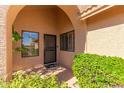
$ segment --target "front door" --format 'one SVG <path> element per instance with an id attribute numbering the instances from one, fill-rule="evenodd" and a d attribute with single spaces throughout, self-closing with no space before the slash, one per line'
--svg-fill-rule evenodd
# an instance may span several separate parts
<path id="1" fill-rule="evenodd" d="M 48 68 L 57 66 L 56 65 L 56 35 L 52 35 L 46 34 L 44 36 L 44 65 Z"/>

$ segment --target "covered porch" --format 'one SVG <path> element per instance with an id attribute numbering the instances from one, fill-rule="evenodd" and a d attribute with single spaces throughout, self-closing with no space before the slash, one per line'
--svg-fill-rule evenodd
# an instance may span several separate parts
<path id="1" fill-rule="evenodd" d="M 15 43 L 12 43 L 12 59 L 10 55 L 10 59 L 9 61 L 13 60 L 12 61 L 11 63 L 10 61 L 7 69 L 9 69 L 7 73 L 9 72 L 10 74 L 16 71 L 29 69 L 35 66 L 40 66 L 47 67 L 48 65 L 48 68 L 61 66 L 70 69 L 73 63 L 73 58 L 76 53 L 83 52 L 84 50 L 85 44 L 85 29 L 82 29 L 82 26 L 85 24 L 80 21 L 78 14 L 79 9 L 75 6 L 59 6 L 51 5 L 47 6 L 47 5 L 43 6 L 45 5 L 34 6 L 28 5 L 26 6 L 11 6 L 9 12 L 8 12 L 11 18 L 11 19 L 8 20 L 8 27 L 9 27 L 11 22 L 11 28 L 13 25 L 15 31 L 21 36 L 21 40 Z M 16 52 L 15 49 L 24 46 L 30 50 L 28 53 Z M 35 53 L 33 55 L 32 52 L 30 52 L 34 50 Z M 34 38 L 37 42 L 33 42 Z M 71 74 L 72 74 L 70 70 L 69 72 Z M 14 13 L 15 14 L 17 15 L 15 17 Z M 14 18 L 13 20 L 12 22 L 12 18 Z"/>
<path id="2" fill-rule="evenodd" d="M 74 28 L 71 21 L 70 20 L 66 14 L 61 9 L 56 6 L 25 6 L 18 14 L 13 24 L 14 30 L 15 31 L 21 36 L 21 39 L 15 43 L 13 43 L 13 71 L 15 71 L 29 68 L 33 66 L 40 65 L 42 65 L 48 67 L 59 65 L 62 65 L 68 68 L 71 68 L 72 62 L 75 52 L 75 43 L 74 45 L 75 33 Z M 21 51 L 19 52 L 14 50 L 19 47 L 23 47 L 29 50 L 24 53 Z M 67 43 L 69 43 L 68 45 L 67 47 Z"/>

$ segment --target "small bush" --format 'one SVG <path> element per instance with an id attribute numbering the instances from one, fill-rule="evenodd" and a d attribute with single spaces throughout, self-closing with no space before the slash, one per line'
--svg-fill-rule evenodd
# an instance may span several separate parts
<path id="1" fill-rule="evenodd" d="M 1 81 L 3 83 L 0 83 L 1 86 L 0 87 L 15 88 L 67 88 L 67 84 L 64 82 L 62 83 L 58 82 L 57 77 L 53 75 L 49 76 L 41 77 L 39 74 L 35 73 L 26 74 L 21 71 L 18 72 L 14 75 L 12 80 L 8 83 L 5 84 L 5 82 Z"/>
<path id="2" fill-rule="evenodd" d="M 7 88 L 7 86 L 6 82 L 3 81 L 1 77 L 0 82 L 0 88 Z"/>
<path id="3" fill-rule="evenodd" d="M 100 56 L 95 54 L 78 54 L 80 55 L 76 55 L 74 59 L 74 63 L 72 68 L 73 70 L 73 72 L 77 79 L 77 83 L 78 83 L 80 87 L 87 88 L 97 88 L 114 87 L 124 87 L 124 59 L 117 57 L 104 56 Z"/>

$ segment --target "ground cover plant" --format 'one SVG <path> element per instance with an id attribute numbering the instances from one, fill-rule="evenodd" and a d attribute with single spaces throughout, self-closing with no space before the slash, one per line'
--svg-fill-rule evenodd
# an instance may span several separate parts
<path id="1" fill-rule="evenodd" d="M 22 71 L 18 71 L 17 74 L 16 72 L 14 76 L 13 74 L 13 79 L 9 82 L 5 82 L 2 80 L 0 80 L 0 87 L 3 88 L 66 88 L 68 87 L 66 83 L 64 82 L 59 82 L 56 76 L 55 75 L 45 76 L 43 77 L 37 73 L 33 72 L 29 74 L 23 73 Z"/>
<path id="2" fill-rule="evenodd" d="M 74 60 L 73 67 L 72 66 L 74 76 L 77 78 L 77 83 L 78 83 L 80 87 L 85 88 L 100 88 L 117 87 L 124 87 L 124 59 L 118 57 L 102 56 L 94 54 L 79 54 L 75 56 Z"/>

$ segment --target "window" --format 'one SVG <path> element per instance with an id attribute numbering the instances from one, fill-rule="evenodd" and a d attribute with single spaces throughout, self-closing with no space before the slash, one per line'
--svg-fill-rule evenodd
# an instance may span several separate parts
<path id="1" fill-rule="evenodd" d="M 36 32 L 22 31 L 22 46 L 23 52 L 22 53 L 22 57 L 26 57 L 39 56 L 39 34 L 40 33 Z"/>
<path id="2" fill-rule="evenodd" d="M 61 34 L 60 37 L 60 50 L 69 51 L 73 52 L 74 50 L 74 44 L 75 46 L 74 41 L 74 30 L 66 33 Z"/>

